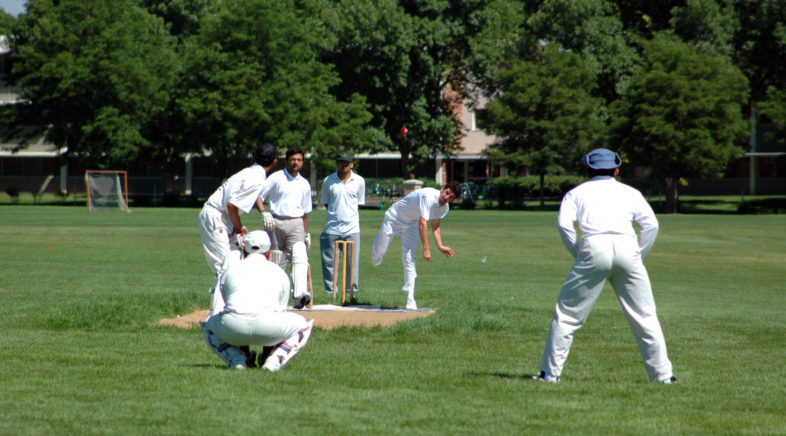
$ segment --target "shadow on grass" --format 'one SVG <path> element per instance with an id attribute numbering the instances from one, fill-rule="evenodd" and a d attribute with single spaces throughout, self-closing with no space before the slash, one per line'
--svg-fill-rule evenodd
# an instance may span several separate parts
<path id="1" fill-rule="evenodd" d="M 786 197 L 775 197 L 751 199 L 728 197 L 701 197 L 699 198 L 680 198 L 679 203 L 679 213 L 684 214 L 740 215 L 745 214 L 777 214 L 786 213 Z M 656 212 L 663 213 L 665 209 L 664 201 L 651 201 L 650 204 Z"/>
<path id="2" fill-rule="evenodd" d="M 538 374 L 514 374 L 496 371 L 491 372 L 471 372 L 467 375 L 478 377 L 492 377 L 509 379 L 533 380 L 533 377 Z"/>

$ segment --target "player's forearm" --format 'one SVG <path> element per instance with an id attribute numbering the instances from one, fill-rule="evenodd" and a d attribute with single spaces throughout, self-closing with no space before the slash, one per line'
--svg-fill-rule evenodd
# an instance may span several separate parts
<path id="1" fill-rule="evenodd" d="M 228 202 L 227 207 L 227 211 L 231 222 L 236 229 L 242 229 L 242 225 L 241 221 L 239 217 L 239 209 L 234 205 Z"/>
<path id="2" fill-rule="evenodd" d="M 309 215 L 305 214 L 304 214 L 302 218 L 303 222 L 304 232 L 308 232 L 307 217 Z"/>
<path id="3" fill-rule="evenodd" d="M 264 202 L 261 197 L 257 197 L 256 202 L 257 209 L 261 212 L 265 211 L 266 209 Z"/>
<path id="4" fill-rule="evenodd" d="M 419 228 L 419 232 L 421 243 L 423 247 L 424 250 L 429 248 L 428 236 L 427 229 L 427 221 L 422 218 L 420 219 Z"/>

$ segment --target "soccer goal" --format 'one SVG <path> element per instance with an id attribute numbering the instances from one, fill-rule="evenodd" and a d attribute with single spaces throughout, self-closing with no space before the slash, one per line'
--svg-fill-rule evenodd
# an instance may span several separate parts
<path id="1" fill-rule="evenodd" d="M 100 208 L 118 208 L 124 211 L 128 212 L 128 192 L 127 171 L 101 170 L 87 170 L 85 175 L 87 190 L 87 203 L 89 211 L 96 211 Z"/>

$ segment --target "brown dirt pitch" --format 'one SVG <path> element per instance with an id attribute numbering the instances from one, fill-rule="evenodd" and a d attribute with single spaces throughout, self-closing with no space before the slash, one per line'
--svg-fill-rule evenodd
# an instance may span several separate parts
<path id="1" fill-rule="evenodd" d="M 292 310 L 310 320 L 315 319 L 315 327 L 326 330 L 342 327 L 389 327 L 399 322 L 432 315 L 437 310 L 425 308 L 416 310 L 408 310 L 401 308 L 364 305 L 354 306 L 315 305 L 312 309 Z M 181 328 L 191 328 L 196 326 L 207 317 L 207 310 L 195 309 L 192 313 L 158 321 L 157 326 L 173 326 Z"/>

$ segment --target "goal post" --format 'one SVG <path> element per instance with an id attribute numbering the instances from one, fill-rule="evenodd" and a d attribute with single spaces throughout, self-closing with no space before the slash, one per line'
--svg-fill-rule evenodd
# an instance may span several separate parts
<path id="1" fill-rule="evenodd" d="M 115 170 L 87 170 L 85 174 L 85 178 L 87 194 L 87 203 L 89 211 L 96 211 L 100 208 L 118 208 L 124 211 L 128 212 L 128 188 L 127 171 Z"/>

